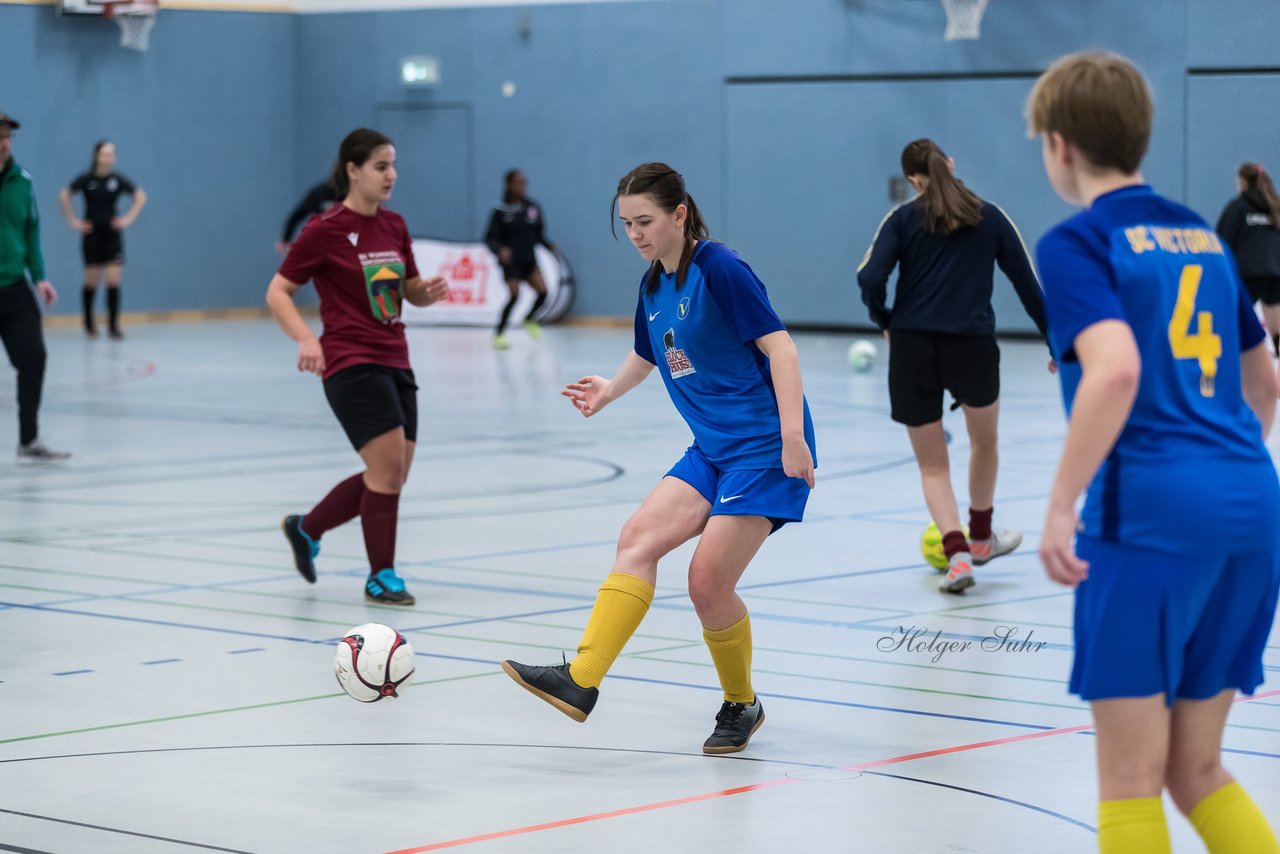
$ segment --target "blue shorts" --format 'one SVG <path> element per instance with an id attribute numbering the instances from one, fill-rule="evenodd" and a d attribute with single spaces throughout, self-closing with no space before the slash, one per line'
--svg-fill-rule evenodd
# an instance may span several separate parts
<path id="1" fill-rule="evenodd" d="M 722 471 L 716 468 L 696 446 L 691 446 L 667 474 L 689 484 L 712 505 L 709 516 L 728 515 L 761 516 L 771 521 L 774 533 L 788 522 L 801 522 L 811 489 L 803 479 L 786 476 L 782 469 L 767 469 Z"/>
<path id="2" fill-rule="evenodd" d="M 1078 587 L 1075 600 L 1075 655 L 1069 690 L 1087 701 L 1164 694 L 1167 706 L 1179 699 L 1207 699 L 1230 687 L 1251 695 L 1263 681 L 1262 654 L 1275 616 L 1280 585 L 1280 555 L 1274 547 L 1254 552 L 1207 557 L 1165 553 L 1081 536 L 1077 543 L 1077 555 L 1090 563 L 1087 580 Z"/>

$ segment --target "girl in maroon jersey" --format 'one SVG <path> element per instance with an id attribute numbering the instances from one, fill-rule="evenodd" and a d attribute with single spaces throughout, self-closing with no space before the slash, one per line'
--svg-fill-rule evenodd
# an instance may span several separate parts
<path id="1" fill-rule="evenodd" d="M 393 568 L 399 496 L 414 454 L 417 426 L 416 387 L 400 315 L 401 300 L 425 307 L 449 295 L 444 278 L 420 278 L 403 218 L 381 206 L 389 199 L 396 180 L 394 144 L 384 135 L 370 129 L 357 129 L 343 139 L 332 177 L 340 203 L 312 219 L 300 234 L 268 288 L 267 303 L 285 334 L 299 343 L 297 369 L 321 375 L 327 400 L 367 468 L 336 485 L 308 514 L 285 516 L 283 530 L 293 550 L 296 569 L 309 583 L 316 581 L 314 562 L 323 534 L 359 515 L 361 519 L 371 573 L 365 585 L 366 599 L 387 604 L 412 605 L 415 601 Z M 324 334 L 318 338 L 294 305 L 294 293 L 309 280 L 316 283 Z"/>

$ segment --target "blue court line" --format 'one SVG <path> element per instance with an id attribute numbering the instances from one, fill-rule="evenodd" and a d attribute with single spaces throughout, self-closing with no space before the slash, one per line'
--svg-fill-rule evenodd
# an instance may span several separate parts
<path id="1" fill-rule="evenodd" d="M 761 692 L 762 697 L 846 708 L 868 710 L 1028 729 L 1043 731 L 1059 728 L 1054 726 L 885 706 L 804 696 Z M 329 639 L 320 641 L 309 639 L 249 632 L 222 628 L 122 616 L 18 604 L 13 603 L 13 607 L 62 613 L 209 631 L 237 635 L 250 635 L 310 644 L 329 644 Z M 716 692 L 722 692 L 722 687 L 611 673 L 609 679 Z M 491 666 L 497 666 L 500 662 L 495 660 L 435 653 L 415 652 L 415 656 Z M 88 670 L 76 670 L 53 675 L 70 675 L 94 671 Z"/>
<path id="2" fill-rule="evenodd" d="M 890 778 L 934 786 L 977 795 L 999 801 L 1030 810 L 1058 819 L 1093 833 L 1098 833 L 1097 828 L 1084 822 L 1046 808 L 992 793 L 935 781 L 884 772 L 864 770 L 860 773 L 871 776 Z"/>
<path id="3" fill-rule="evenodd" d="M 265 648 L 261 647 L 256 647 L 254 648 L 250 648 L 228 651 L 228 654 L 238 655 L 241 654 L 265 651 Z"/>
<path id="4" fill-rule="evenodd" d="M 182 659 L 176 658 L 168 658 L 170 659 L 165 659 L 141 662 L 144 665 L 154 665 L 172 663 L 183 661 Z"/>
<path id="5" fill-rule="evenodd" d="M 1280 754 L 1276 754 L 1258 751 L 1221 747 L 1219 752 L 1242 755 L 1253 756 L 1265 758 L 1280 759 Z M 1096 730 L 1083 730 L 1076 733 L 1077 735 L 1092 736 L 1096 736 Z M 1247 700 L 1243 702 L 1251 702 Z M 1232 726 L 1228 723 L 1228 727 Z"/>
<path id="6" fill-rule="evenodd" d="M 91 669 L 80 669 L 68 671 L 58 672 L 53 673 L 54 676 L 63 676 L 76 675 L 95 672 Z"/>

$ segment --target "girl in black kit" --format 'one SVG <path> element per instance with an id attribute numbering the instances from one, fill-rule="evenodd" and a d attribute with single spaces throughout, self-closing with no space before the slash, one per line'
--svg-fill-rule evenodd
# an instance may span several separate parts
<path id="1" fill-rule="evenodd" d="M 941 533 L 949 566 L 939 588 L 956 594 L 974 585 L 972 567 L 1014 550 L 1022 541 L 1020 530 L 993 531 L 991 523 L 998 458 L 997 439 L 999 360 L 991 301 L 995 263 L 1009 276 L 1026 311 L 1042 334 L 1046 331 L 1043 296 L 1026 249 L 1014 225 L 1000 208 L 978 197 L 953 176 L 954 163 L 932 140 L 921 139 L 908 144 L 902 154 L 902 172 L 920 195 L 894 209 L 883 219 L 858 270 L 858 283 L 872 320 L 890 341 L 889 386 L 893 420 L 906 425 L 919 468 L 926 502 Z M 958 406 L 963 407 L 971 445 L 969 470 L 970 528 L 968 539 L 962 531 L 951 480 L 946 435 L 941 423 L 944 391 L 950 391 Z M 886 282 L 895 265 L 900 269 L 893 308 L 886 306 Z"/>
<path id="2" fill-rule="evenodd" d="M 93 302 L 97 286 L 105 274 L 110 336 L 115 339 L 123 338 L 119 323 L 121 273 L 124 261 L 122 231 L 133 224 L 146 202 L 147 194 L 122 175 L 115 172 L 116 153 L 114 144 L 104 139 L 95 144 L 90 171 L 79 176 L 59 194 L 64 215 L 72 229 L 83 234 L 82 248 L 85 271 L 82 296 L 84 328 L 87 336 L 96 337 Z M 72 193 L 83 193 L 85 200 L 85 214 L 83 219 L 76 216 L 71 205 Z M 132 204 L 124 216 L 117 216 L 117 200 L 122 193 L 132 195 Z"/>
<path id="3" fill-rule="evenodd" d="M 1261 302 L 1264 322 L 1276 355 L 1280 355 L 1280 198 L 1270 177 L 1259 164 L 1243 163 L 1237 172 L 1240 194 L 1229 202 L 1220 215 L 1216 230 L 1232 251 L 1245 286 L 1254 302 Z"/>
<path id="4" fill-rule="evenodd" d="M 536 339 L 540 337 L 541 331 L 534 317 L 545 301 L 548 291 L 535 257 L 535 247 L 540 244 L 555 252 L 555 245 L 547 240 L 544 234 L 545 223 L 540 206 L 526 196 L 527 180 L 521 172 L 513 169 L 506 173 L 503 204 L 494 209 L 486 236 L 485 242 L 498 257 L 509 292 L 509 299 L 501 314 L 494 337 L 494 349 L 506 350 L 510 345 L 503 331 L 518 298 L 520 281 L 526 281 L 536 290 L 537 297 L 523 324 L 530 337 Z"/>

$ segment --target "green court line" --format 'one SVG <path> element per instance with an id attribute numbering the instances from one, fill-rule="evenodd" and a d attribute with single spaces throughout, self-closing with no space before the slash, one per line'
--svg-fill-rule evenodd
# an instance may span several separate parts
<path id="1" fill-rule="evenodd" d="M 61 575 L 99 580 L 117 581 L 150 585 L 161 583 L 153 579 L 143 579 L 64 570 L 35 567 L 4 563 L 0 563 L 0 570 L 9 570 L 42 574 Z M 87 595 L 97 595 L 95 594 L 83 594 Z"/>
<path id="2" fill-rule="evenodd" d="M 755 651 L 764 651 L 808 657 L 877 664 L 885 666 L 904 667 L 937 671 L 951 672 L 966 675 L 987 676 L 1025 681 L 1043 682 L 1058 685 L 1067 685 L 1067 680 L 1044 677 L 1037 677 L 1014 674 L 980 671 L 964 668 L 953 668 L 940 665 L 905 662 L 893 660 L 888 658 L 877 659 L 767 647 L 755 646 Z"/>
<path id="3" fill-rule="evenodd" d="M 243 706 L 197 712 L 140 720 L 94 726 L 61 731 L 0 739 L 0 745 L 56 737 L 60 737 L 102 731 L 223 714 L 276 707 L 346 696 L 341 692 L 321 695 Z M 451 682 L 497 675 L 498 671 L 492 671 L 473 674 L 412 682 L 406 690 L 416 686 Z"/>
<path id="4" fill-rule="evenodd" d="M 751 673 L 774 675 L 832 683 L 873 687 L 944 696 L 1020 704 L 1087 712 L 1089 707 L 1082 705 L 1072 705 L 959 692 L 847 679 L 784 671 L 765 670 L 753 667 Z M 634 656 L 642 660 L 714 669 L 714 665 L 710 664 L 646 656 Z"/>
<path id="5" fill-rule="evenodd" d="M 750 590 L 743 591 L 749 598 L 761 600 L 844 608 L 862 610 L 886 612 L 887 615 L 908 615 L 911 613 L 902 610 L 863 605 L 848 604 L 838 602 L 793 598 L 758 594 Z"/>
<path id="6" fill-rule="evenodd" d="M 1026 597 L 988 602 L 979 602 L 971 604 L 955 606 L 942 609 L 908 613 L 901 616 L 917 616 L 944 615 L 959 611 L 980 608 L 987 608 L 1000 605 L 1013 604 L 1046 599 L 1059 598 L 1073 595 L 1073 591 L 1065 591 L 1060 593 L 1044 594 Z"/>
<path id="7" fill-rule="evenodd" d="M 1060 629 L 1070 631 L 1075 628 L 1070 625 L 1066 625 L 1028 621 L 1019 619 L 1007 618 L 995 618 L 983 616 L 977 616 L 954 614 L 946 614 L 946 618 L 955 619 L 978 621 L 994 624 L 1000 623 L 1007 624 L 1015 624 L 1020 627 L 1027 626 Z"/>
<path id="8" fill-rule="evenodd" d="M 62 592 L 60 589 L 48 588 L 25 585 L 6 583 L 0 583 L 0 588 L 6 588 L 24 590 L 57 594 Z M 95 595 L 93 594 L 84 594 L 87 595 Z"/>

